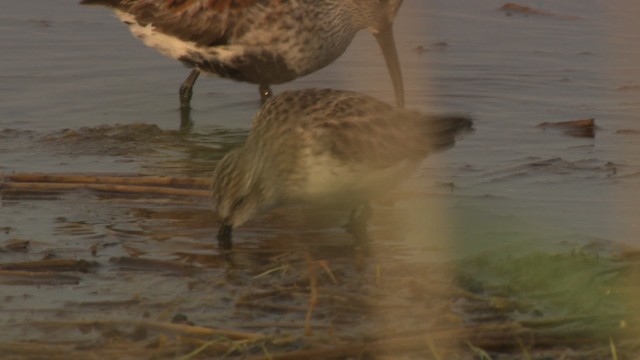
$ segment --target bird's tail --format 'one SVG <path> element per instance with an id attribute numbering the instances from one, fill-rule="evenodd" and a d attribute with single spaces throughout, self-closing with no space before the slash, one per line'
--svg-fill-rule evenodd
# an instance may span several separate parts
<path id="1" fill-rule="evenodd" d="M 425 132 L 431 151 L 443 151 L 453 146 L 458 138 L 463 135 L 473 131 L 473 121 L 470 116 L 463 114 L 447 114 L 445 115 L 427 115 L 424 120 L 426 126 L 424 128 Z"/>

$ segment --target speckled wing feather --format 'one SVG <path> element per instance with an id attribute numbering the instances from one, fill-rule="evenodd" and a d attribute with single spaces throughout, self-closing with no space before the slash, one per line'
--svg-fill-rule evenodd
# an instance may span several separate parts
<path id="1" fill-rule="evenodd" d="M 383 168 L 393 166 L 405 160 L 420 161 L 431 153 L 449 148 L 454 145 L 457 134 L 469 128 L 471 123 L 468 118 L 457 116 L 429 116 L 414 112 L 397 109 L 384 109 L 376 104 L 370 103 L 365 107 L 372 107 L 376 109 L 365 110 L 367 116 L 358 116 L 339 114 L 331 121 L 324 122 L 321 126 L 332 134 L 326 138 L 331 140 L 330 148 L 333 156 L 346 162 L 360 163 L 374 167 Z M 350 136 L 349 132 L 358 132 L 360 136 Z"/>
<path id="2" fill-rule="evenodd" d="M 277 6 L 280 1 L 270 0 L 83 0 L 81 4 L 96 4 L 108 6 L 133 15 L 138 23 L 143 26 L 151 24 L 159 31 L 184 41 L 190 41 L 199 46 L 215 46 L 227 44 L 230 38 L 244 31 L 242 24 L 247 24 L 248 22 L 239 21 L 241 17 L 250 17 L 253 11 L 263 11 L 266 6 Z"/>
<path id="3" fill-rule="evenodd" d="M 347 163 L 360 164 L 377 168 L 391 167 L 405 160 L 420 161 L 430 153 L 446 149 L 454 144 L 457 135 L 471 129 L 472 120 L 466 115 L 446 115 L 432 116 L 393 107 L 367 95 L 345 91 L 309 89 L 311 90 L 280 94 L 277 99 L 267 110 L 271 114 L 263 114 L 260 119 L 262 123 L 269 121 L 291 122 L 291 126 L 265 127 L 272 131 L 294 131 L 295 127 L 300 127 L 300 134 L 313 134 L 311 139 L 299 139 L 310 144 L 317 156 L 326 151 L 333 157 Z M 263 124 L 253 124 L 257 136 L 261 136 L 259 129 Z M 284 134 L 268 134 L 268 139 L 276 139 Z M 288 117 L 287 113 L 298 114 L 296 118 Z"/>

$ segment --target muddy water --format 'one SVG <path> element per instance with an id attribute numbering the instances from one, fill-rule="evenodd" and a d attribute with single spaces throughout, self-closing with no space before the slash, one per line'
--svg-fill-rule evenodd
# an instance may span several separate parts
<path id="1" fill-rule="evenodd" d="M 0 263 L 54 258 L 87 260 L 96 266 L 61 285 L 52 280 L 6 281 L 1 286 L 1 341 L 45 340 L 48 331 L 26 322 L 33 319 L 56 320 L 148 318 L 168 322 L 176 314 L 183 314 L 198 325 L 248 329 L 251 323 L 286 320 L 298 324 L 304 320 L 304 310 L 280 311 L 243 307 L 237 296 L 279 286 L 290 290 L 286 297 L 269 300 L 305 308 L 309 293 L 292 287 L 308 284 L 306 251 L 317 259 L 327 259 L 336 268 L 341 286 L 323 278 L 324 290 L 380 295 L 380 280 L 403 299 L 380 297 L 373 307 L 413 309 L 413 313 L 396 312 L 385 320 L 385 329 L 418 326 L 410 288 L 429 282 L 449 286 L 460 272 L 466 290 L 480 283 L 504 296 L 504 288 L 521 290 L 509 294 L 530 307 L 501 314 L 507 318 L 547 315 L 603 315 L 597 307 L 572 314 L 562 296 L 548 300 L 542 295 L 579 285 L 586 304 L 610 284 L 590 281 L 598 271 L 610 270 L 610 263 L 578 261 L 569 254 L 586 249 L 594 258 L 611 256 L 622 248 L 639 246 L 636 223 L 640 200 L 640 126 L 636 118 L 640 110 L 640 34 L 634 21 L 639 10 L 634 2 L 523 1 L 542 12 L 537 14 L 498 10 L 503 2 L 405 0 L 395 29 L 406 82 L 407 106 L 427 112 L 469 112 L 476 120 L 476 132 L 459 142 L 454 149 L 429 159 L 404 189 L 389 195 L 397 201 L 375 206 L 372 250 L 361 265 L 342 229 L 296 209 L 279 211 L 259 217 L 238 232 L 236 243 L 240 250 L 231 261 L 218 253 L 212 236 L 217 228 L 206 200 L 115 197 L 85 192 L 61 194 L 4 194 L 0 208 L 0 245 L 6 250 L 13 241 L 30 241 L 27 250 L 0 252 Z M 177 90 L 189 70 L 143 46 L 106 9 L 81 7 L 73 0 L 0 3 L 0 172 L 64 172 L 191 176 L 207 176 L 226 151 L 242 143 L 258 105 L 257 87 L 203 76 L 196 84 L 191 129 L 180 129 Z M 312 87 L 351 88 L 392 102 L 393 92 L 375 41 L 363 31 L 344 56 L 328 68 L 289 84 L 274 87 L 274 91 Z M 382 321 L 376 312 L 351 312 L 321 305 L 315 325 L 332 327 L 339 335 L 375 337 L 362 329 Z M 539 123 L 594 118 L 597 126 L 594 137 L 571 136 L 559 129 L 540 129 Z M 101 336 L 70 330 L 56 338 L 96 344 Z M 119 260 L 131 257 L 170 261 L 172 265 L 129 265 Z M 273 277 L 253 277 L 285 263 L 297 270 Z M 522 286 L 556 275 L 560 283 L 533 289 Z M 526 269 L 540 270 L 535 264 L 556 272 L 527 275 Z M 474 319 L 463 305 L 450 311 Z M 617 310 L 624 302 L 618 298 L 610 308 Z M 419 315 L 436 316 L 421 306 Z M 250 331 L 272 331 L 266 325 Z M 196 268 L 174 268 L 178 263 Z M 438 297 L 430 303 L 444 306 Z M 505 279 L 508 272 L 519 276 Z"/>

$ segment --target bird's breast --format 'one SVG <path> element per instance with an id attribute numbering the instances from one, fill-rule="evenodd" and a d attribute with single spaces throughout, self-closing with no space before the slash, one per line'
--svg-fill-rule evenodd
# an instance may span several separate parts
<path id="1" fill-rule="evenodd" d="M 356 201 L 369 200 L 383 194 L 388 189 L 397 185 L 412 175 L 420 162 L 407 160 L 398 163 L 392 166 L 382 168 L 370 166 L 366 164 L 345 162 L 327 154 L 307 158 L 304 181 L 297 196 L 303 201 L 314 203 L 322 203 L 326 204 L 337 203 L 351 203 Z"/>

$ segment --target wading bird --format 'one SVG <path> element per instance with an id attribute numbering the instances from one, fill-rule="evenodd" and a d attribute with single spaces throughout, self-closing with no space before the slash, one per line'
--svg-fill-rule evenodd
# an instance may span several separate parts
<path id="1" fill-rule="evenodd" d="M 82 0 L 80 4 L 101 5 L 111 7 L 123 23 L 128 25 L 132 33 L 147 45 L 170 57 L 178 60 L 193 69 L 180 88 L 180 102 L 183 109 L 189 109 L 193 86 L 201 72 L 216 74 L 221 77 L 257 84 L 263 101 L 271 95 L 270 85 L 285 83 L 325 67 L 342 55 L 358 31 L 366 29 L 372 33 L 381 47 L 394 87 L 397 107 L 404 107 L 404 93 L 402 77 L 392 30 L 392 26 L 398 10 L 403 0 Z"/>
<path id="2" fill-rule="evenodd" d="M 396 108 L 369 96 L 354 92 L 325 89 L 310 89 L 298 91 L 286 91 L 267 100 L 255 117 L 244 147 L 230 151 L 217 165 L 212 180 L 212 197 L 221 225 L 217 237 L 222 248 L 230 248 L 232 231 L 257 214 L 282 205 L 305 203 L 321 206 L 345 206 L 352 209 L 347 229 L 358 240 L 366 238 L 366 226 L 371 213 L 369 201 L 410 176 L 427 155 L 453 146 L 457 135 L 472 129 L 472 121 L 467 115 L 426 115 L 419 112 Z"/>

